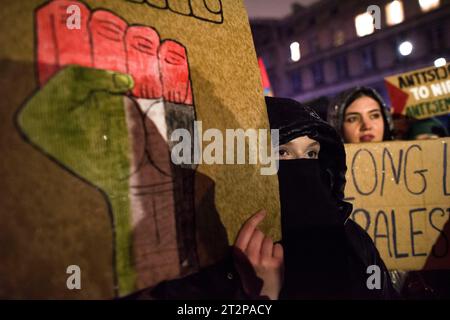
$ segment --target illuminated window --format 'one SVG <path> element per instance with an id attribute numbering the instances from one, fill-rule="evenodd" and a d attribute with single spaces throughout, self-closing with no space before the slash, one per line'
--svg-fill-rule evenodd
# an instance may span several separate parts
<path id="1" fill-rule="evenodd" d="M 299 61 L 301 57 L 300 45 L 298 42 L 294 42 L 290 44 L 290 46 L 291 60 L 295 62 Z"/>
<path id="2" fill-rule="evenodd" d="M 343 31 L 341 30 L 339 30 L 334 33 L 333 43 L 335 47 L 340 46 L 344 44 L 345 40 L 345 35 Z"/>
<path id="3" fill-rule="evenodd" d="M 423 12 L 425 12 L 438 8 L 440 4 L 440 0 L 419 0 L 419 4 Z"/>
<path id="4" fill-rule="evenodd" d="M 355 21 L 356 32 L 359 37 L 361 37 L 372 34 L 375 30 L 373 17 L 370 13 L 366 12 L 356 16 Z"/>
<path id="5" fill-rule="evenodd" d="M 396 0 L 387 4 L 385 8 L 387 23 L 389 25 L 395 25 L 400 23 L 404 21 L 404 14 L 403 3 L 400 1 Z"/>

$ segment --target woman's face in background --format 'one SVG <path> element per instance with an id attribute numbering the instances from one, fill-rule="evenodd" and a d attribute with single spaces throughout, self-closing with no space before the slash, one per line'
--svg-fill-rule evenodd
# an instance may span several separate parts
<path id="1" fill-rule="evenodd" d="M 306 136 L 302 136 L 292 140 L 285 144 L 279 146 L 279 156 L 280 160 L 306 159 L 318 159 L 319 154 L 320 150 L 320 143 L 317 141 L 310 138 Z"/>
<path id="2" fill-rule="evenodd" d="M 347 107 L 344 115 L 343 134 L 345 143 L 377 142 L 383 141 L 384 131 L 384 123 L 381 108 L 378 102 L 374 99 L 368 96 L 364 96 L 357 99 Z"/>

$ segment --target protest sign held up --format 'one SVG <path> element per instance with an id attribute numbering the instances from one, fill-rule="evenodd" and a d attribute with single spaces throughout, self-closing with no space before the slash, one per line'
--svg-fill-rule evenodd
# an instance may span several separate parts
<path id="1" fill-rule="evenodd" d="M 431 269 L 448 269 L 450 265 L 450 220 L 450 177 L 449 150 L 450 140 L 446 138 L 432 141 L 390 142 L 370 144 L 354 144 L 346 145 L 348 170 L 347 175 L 346 197 L 354 206 L 351 217 L 367 231 L 374 241 L 388 268 L 408 270 Z"/>
<path id="2" fill-rule="evenodd" d="M 444 66 L 427 68 L 392 76 L 386 78 L 385 81 L 391 100 L 394 111 L 394 113 L 405 115 L 412 118 L 422 119 L 450 113 L 450 63 Z"/>

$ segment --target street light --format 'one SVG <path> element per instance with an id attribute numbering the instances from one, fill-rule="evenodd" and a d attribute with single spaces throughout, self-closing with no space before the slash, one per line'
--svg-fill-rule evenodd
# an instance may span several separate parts
<path id="1" fill-rule="evenodd" d="M 448 63 L 447 62 L 445 58 L 441 57 L 442 58 L 439 58 L 434 61 L 434 65 L 436 68 L 444 66 Z"/>
<path id="2" fill-rule="evenodd" d="M 413 46 L 412 43 L 408 41 L 405 41 L 401 43 L 398 48 L 399 51 L 402 56 L 407 56 L 411 54 L 413 50 Z"/>

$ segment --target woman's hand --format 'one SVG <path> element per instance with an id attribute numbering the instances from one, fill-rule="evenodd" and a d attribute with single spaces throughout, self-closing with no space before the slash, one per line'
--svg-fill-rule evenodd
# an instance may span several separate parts
<path id="1" fill-rule="evenodd" d="M 243 253 L 252 266 L 256 274 L 263 282 L 262 288 L 259 294 L 263 296 L 267 296 L 271 299 L 277 299 L 281 290 L 283 279 L 283 268 L 284 266 L 283 251 L 281 244 L 274 244 L 272 239 L 264 235 L 257 227 L 261 221 L 265 218 L 266 212 L 262 209 L 247 220 L 242 227 L 237 236 L 235 243 L 235 247 Z M 247 290 L 245 281 L 243 281 L 244 290 Z M 243 278 L 242 271 L 238 269 L 242 279 Z"/>

